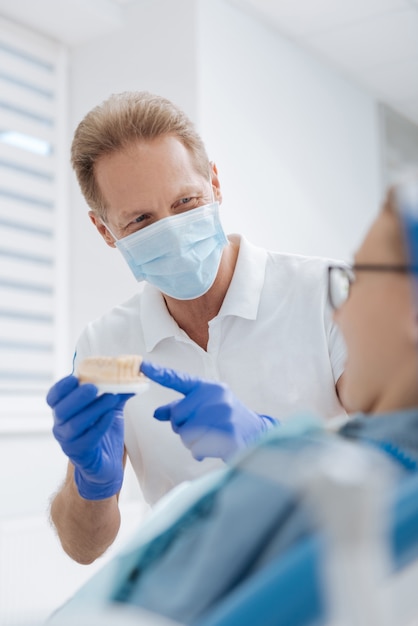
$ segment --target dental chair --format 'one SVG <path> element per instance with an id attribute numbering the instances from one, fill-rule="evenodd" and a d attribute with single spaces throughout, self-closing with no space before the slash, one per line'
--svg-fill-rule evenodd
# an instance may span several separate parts
<path id="1" fill-rule="evenodd" d="M 278 554 L 250 573 L 240 572 L 241 579 L 195 617 L 183 621 L 158 615 L 158 599 L 152 619 L 170 623 L 200 626 L 410 626 L 409 622 L 418 612 L 418 602 L 415 591 L 418 587 L 418 475 L 413 472 L 400 477 L 379 451 L 338 441 L 318 454 L 316 448 L 301 451 L 299 456 L 293 448 L 292 437 L 294 433 L 290 432 L 290 445 L 283 458 L 271 457 L 277 434 L 269 435 L 262 451 L 248 454 L 237 462 L 238 470 L 248 482 L 255 476 L 260 490 L 266 482 L 272 498 L 282 498 L 283 484 L 303 500 L 315 521 L 311 531 L 293 535 L 288 550 L 279 548 Z M 100 624 L 99 616 L 114 617 L 115 626 L 153 624 L 143 613 L 151 608 L 135 602 L 135 576 L 142 567 L 149 567 L 149 546 L 181 521 L 194 506 L 217 489 L 227 492 L 227 479 L 237 468 L 207 476 L 174 494 L 157 508 L 130 544 L 77 592 L 72 600 L 49 620 L 50 625 L 63 626 L 72 623 Z M 178 566 L 176 578 L 171 577 L 165 587 L 155 588 L 155 594 L 177 593 L 193 559 L 189 553 L 190 561 Z M 295 441 L 315 440 L 316 424 L 296 421 L 280 430 L 280 438 L 293 429 L 306 432 Z M 274 546 L 275 538 L 266 534 L 266 540 Z M 253 520 L 246 537 L 257 527 Z M 190 604 L 195 601 L 197 595 L 189 594 Z M 242 551 L 247 550 L 247 542 L 243 539 Z M 206 580 L 202 579 L 200 589 L 204 591 Z M 289 471 L 290 458 L 295 461 Z M 238 519 L 237 524 L 244 524 L 244 519 Z"/>
<path id="2" fill-rule="evenodd" d="M 325 475 L 321 477 L 323 491 L 316 503 L 316 507 L 328 507 L 333 504 L 343 515 L 348 513 L 344 524 L 334 519 L 325 523 L 325 530 L 303 540 L 230 595 L 196 626 L 252 626 L 256 624 L 270 626 L 411 626 L 418 613 L 418 473 L 406 477 L 394 489 L 385 519 L 386 528 L 382 528 L 382 520 L 377 519 L 383 509 L 365 501 L 372 487 L 363 474 L 364 483 L 350 484 L 348 475 L 341 481 L 330 481 Z M 357 527 L 351 535 L 349 525 L 355 516 L 349 514 L 350 507 L 360 517 L 369 517 L 369 523 L 362 529 Z M 328 542 L 327 532 L 334 536 L 334 541 Z M 320 489 L 314 488 L 314 492 L 317 498 Z"/>

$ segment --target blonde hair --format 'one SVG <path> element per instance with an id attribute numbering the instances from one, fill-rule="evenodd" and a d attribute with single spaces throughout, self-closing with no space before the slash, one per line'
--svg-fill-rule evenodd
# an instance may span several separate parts
<path id="1" fill-rule="evenodd" d="M 210 165 L 204 144 L 191 121 L 182 110 L 166 98 L 143 91 L 114 94 L 90 111 L 79 124 L 75 132 L 71 148 L 71 162 L 84 197 L 90 208 L 102 218 L 106 218 L 106 206 L 95 177 L 95 165 L 101 157 L 121 150 L 131 143 L 139 140 L 148 141 L 166 135 L 173 135 L 190 151 L 197 171 L 207 178 L 210 173 Z"/>

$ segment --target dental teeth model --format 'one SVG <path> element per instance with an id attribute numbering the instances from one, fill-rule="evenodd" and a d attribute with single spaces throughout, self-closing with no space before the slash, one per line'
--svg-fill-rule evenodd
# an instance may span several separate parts
<path id="1" fill-rule="evenodd" d="M 83 360 L 79 365 L 76 375 L 81 383 L 92 383 L 98 386 L 100 392 L 105 392 L 116 393 L 131 392 L 135 393 L 148 387 L 148 379 L 140 371 L 140 366 L 142 361 L 142 357 L 138 355 L 121 355 L 116 357 L 105 356 L 89 357 Z"/>

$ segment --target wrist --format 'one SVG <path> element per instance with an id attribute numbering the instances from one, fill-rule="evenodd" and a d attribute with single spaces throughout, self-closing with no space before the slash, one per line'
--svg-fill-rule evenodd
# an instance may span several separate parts
<path id="1" fill-rule="evenodd" d="M 101 500 L 109 498 L 119 493 L 122 486 L 123 476 L 107 483 L 101 483 L 90 479 L 77 467 L 74 468 L 74 481 L 78 492 L 81 497 L 87 500 Z"/>

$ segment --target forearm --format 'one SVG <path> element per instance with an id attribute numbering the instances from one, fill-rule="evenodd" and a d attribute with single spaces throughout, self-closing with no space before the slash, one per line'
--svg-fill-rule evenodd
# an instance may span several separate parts
<path id="1" fill-rule="evenodd" d="M 106 499 L 94 501 L 84 499 L 79 494 L 73 478 L 73 466 L 69 464 L 66 478 L 63 487 L 52 500 L 50 513 L 52 521 L 56 529 L 64 551 L 74 560 L 82 564 L 89 564 L 104 553 L 113 542 L 118 532 L 120 525 L 120 514 L 116 495 Z"/>

